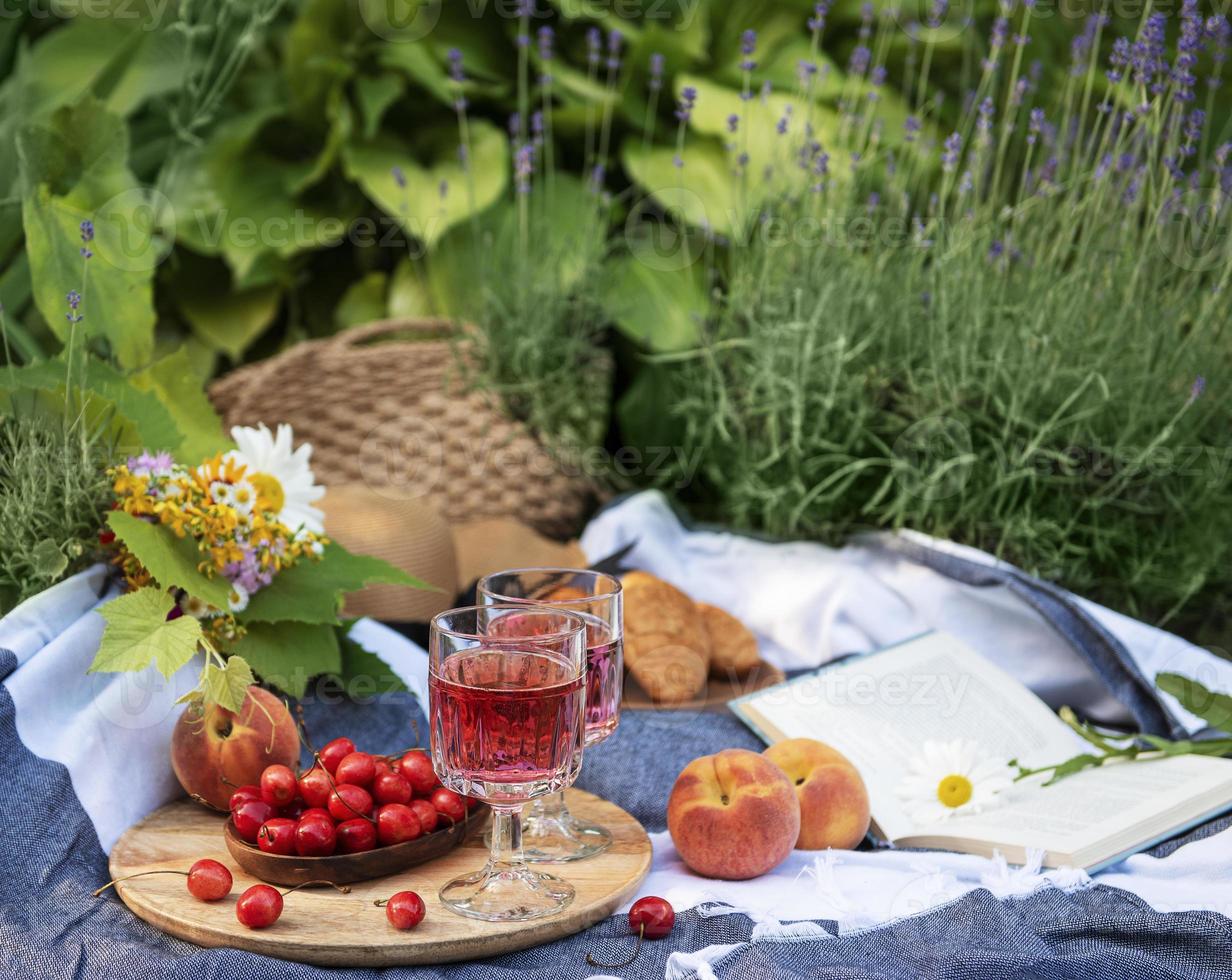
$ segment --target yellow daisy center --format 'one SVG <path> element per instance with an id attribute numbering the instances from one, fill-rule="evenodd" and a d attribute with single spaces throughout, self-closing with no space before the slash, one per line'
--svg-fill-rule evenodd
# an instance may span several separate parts
<path id="1" fill-rule="evenodd" d="M 951 808 L 958 808 L 970 801 L 973 794 L 973 785 L 965 775 L 951 774 L 943 778 L 937 786 L 937 798 L 945 806 Z"/>
<path id="2" fill-rule="evenodd" d="M 259 473 L 250 475 L 249 480 L 268 504 L 268 509 L 276 513 L 281 512 L 285 501 L 284 491 L 277 479 L 269 474 Z"/>
<path id="3" fill-rule="evenodd" d="M 252 492 L 249 488 L 241 486 L 236 486 L 233 492 L 233 499 L 236 504 L 242 506 L 249 505 L 252 501 Z"/>

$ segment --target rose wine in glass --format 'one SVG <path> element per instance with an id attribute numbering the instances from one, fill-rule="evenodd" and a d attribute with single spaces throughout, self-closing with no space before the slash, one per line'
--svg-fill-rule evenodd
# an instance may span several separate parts
<path id="1" fill-rule="evenodd" d="M 611 736 L 618 726 L 623 682 L 623 598 L 619 579 L 599 572 L 560 568 L 532 568 L 499 572 L 481 579 L 478 588 L 479 601 L 489 604 L 539 606 L 570 612 L 582 617 L 586 625 L 586 661 L 585 746 L 597 745 Z M 523 830 L 524 855 L 530 862 L 560 862 L 576 860 L 598 854 L 611 845 L 611 833 L 600 825 L 578 819 L 568 811 L 563 791 L 536 799 L 525 819 Z"/>
<path id="2" fill-rule="evenodd" d="M 567 906 L 575 893 L 570 883 L 527 867 L 522 854 L 521 809 L 526 802 L 562 790 L 573 782 L 580 768 L 584 740 L 586 622 L 568 611 L 522 604 L 514 606 L 488 605 L 448 611 L 433 618 L 430 634 L 429 705 L 433 767 L 444 785 L 459 793 L 485 801 L 494 809 L 489 861 L 480 871 L 455 879 L 441 888 L 440 901 L 462 915 L 493 921 L 516 921 L 549 915 Z"/>

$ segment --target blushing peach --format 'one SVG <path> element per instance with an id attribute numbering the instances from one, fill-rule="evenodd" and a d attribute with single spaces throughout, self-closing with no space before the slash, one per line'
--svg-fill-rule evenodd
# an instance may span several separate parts
<path id="1" fill-rule="evenodd" d="M 795 845 L 798 850 L 817 850 L 829 848 L 850 849 L 858 845 L 866 835 L 870 821 L 869 797 L 860 773 L 845 755 L 823 742 L 798 737 L 778 743 L 765 750 L 764 755 L 782 769 L 793 784 L 799 799 L 801 815 L 799 837 Z"/>

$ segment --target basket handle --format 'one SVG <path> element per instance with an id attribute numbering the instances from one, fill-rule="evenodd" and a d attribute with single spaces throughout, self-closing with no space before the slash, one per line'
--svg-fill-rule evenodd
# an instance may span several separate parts
<path id="1" fill-rule="evenodd" d="M 352 327 L 336 335 L 327 342 L 332 346 L 347 348 L 358 347 L 377 339 L 408 334 L 419 334 L 426 338 L 435 336 L 440 339 L 448 339 L 459 334 L 459 327 L 454 321 L 441 317 L 433 318 L 405 318 L 381 320 Z"/>

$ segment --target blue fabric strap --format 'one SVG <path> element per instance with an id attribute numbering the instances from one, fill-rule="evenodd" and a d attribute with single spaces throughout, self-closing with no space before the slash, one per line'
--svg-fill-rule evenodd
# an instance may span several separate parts
<path id="1" fill-rule="evenodd" d="M 873 540 L 877 545 L 962 583 L 977 587 L 1003 586 L 1037 611 L 1090 665 L 1116 698 L 1130 711 L 1141 730 L 1147 733 L 1177 738 L 1187 737 L 1185 729 L 1171 714 L 1148 679 L 1142 674 L 1122 643 L 1063 589 L 1009 566 L 991 566 L 930 548 L 920 543 L 897 536 L 893 538 L 878 537 Z"/>

